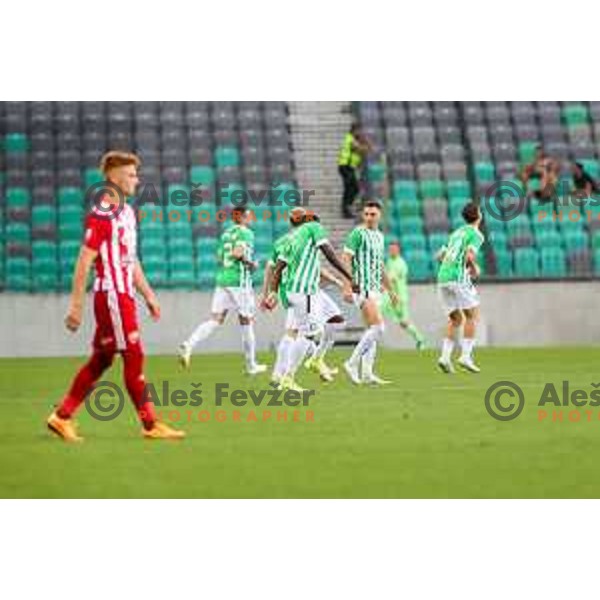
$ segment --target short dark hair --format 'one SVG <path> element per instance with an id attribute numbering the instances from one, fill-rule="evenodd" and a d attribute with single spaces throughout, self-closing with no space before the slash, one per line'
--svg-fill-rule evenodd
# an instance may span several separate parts
<path id="1" fill-rule="evenodd" d="M 474 202 L 470 202 L 464 206 L 462 210 L 462 217 L 468 224 L 472 224 L 480 218 L 480 214 L 479 205 Z"/>
<path id="2" fill-rule="evenodd" d="M 363 204 L 363 209 L 366 208 L 376 208 L 380 210 L 384 209 L 382 203 L 378 200 L 372 199 L 368 199 L 370 200 L 366 200 Z"/>

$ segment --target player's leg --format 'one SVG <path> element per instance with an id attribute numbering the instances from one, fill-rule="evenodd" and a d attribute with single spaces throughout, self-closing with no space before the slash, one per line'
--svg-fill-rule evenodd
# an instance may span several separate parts
<path id="1" fill-rule="evenodd" d="M 371 379 L 373 374 L 373 366 L 376 356 L 377 343 L 382 338 L 384 331 L 384 324 L 383 319 L 379 310 L 377 299 L 372 297 L 368 297 L 358 299 L 366 328 L 360 340 L 356 346 L 350 358 L 343 364 L 346 371 L 353 383 L 358 384 L 362 383 L 362 379 L 359 371 L 363 360 L 366 356 L 367 363 L 366 367 L 367 373 L 362 373 Z"/>
<path id="2" fill-rule="evenodd" d="M 271 379 L 273 383 L 279 385 L 285 377 L 289 367 L 289 357 L 291 345 L 293 344 L 297 330 L 297 326 L 295 325 L 293 308 L 289 307 L 286 314 L 285 332 L 279 343 Z"/>
<path id="3" fill-rule="evenodd" d="M 306 366 L 318 372 L 324 381 L 332 381 L 334 375 L 337 374 L 337 370 L 329 367 L 325 362 L 326 353 L 334 346 L 336 333 L 345 327 L 345 320 L 340 309 L 330 296 L 321 289 L 316 297 L 317 305 L 317 319 L 322 328 L 319 343 L 314 353 L 307 362 Z"/>
<path id="4" fill-rule="evenodd" d="M 463 337 L 461 345 L 461 355 L 458 361 L 458 364 L 467 370 L 474 373 L 480 372 L 479 368 L 474 362 L 472 355 L 475 342 L 476 331 L 479 314 L 479 308 L 476 306 L 465 310 L 464 311 L 465 319 Z"/>
<path id="5" fill-rule="evenodd" d="M 455 342 L 464 323 L 464 316 L 463 311 L 459 309 L 454 309 L 448 316 L 446 335 L 442 342 L 442 347 L 441 354 L 438 360 L 438 365 L 443 372 L 448 373 L 454 373 L 454 368 L 452 362 L 452 350 L 453 352 Z"/>
<path id="6" fill-rule="evenodd" d="M 292 339 L 288 352 L 288 362 L 286 374 L 282 383 L 286 387 L 293 389 L 301 389 L 296 383 L 295 378 L 298 370 L 303 361 L 310 346 L 310 336 L 314 333 L 316 324 L 315 305 L 315 295 L 295 294 L 288 294 L 289 303 L 293 313 L 293 321 L 295 328 L 294 330 L 288 330 L 288 334 Z"/>
<path id="7" fill-rule="evenodd" d="M 144 372 L 144 363 L 145 357 L 141 340 L 135 300 L 127 295 L 123 294 L 114 294 L 111 310 L 114 314 L 113 319 L 113 326 L 116 334 L 117 350 L 122 354 L 125 387 L 135 408 L 143 428 L 144 437 L 156 439 L 180 439 L 184 437 L 184 433 L 165 424 L 157 421 L 153 403 L 147 388 Z"/>
<path id="8" fill-rule="evenodd" d="M 256 358 L 256 340 L 254 326 L 255 316 L 255 299 L 253 289 L 246 290 L 240 289 L 234 292 L 234 299 L 240 325 L 242 344 L 245 359 L 246 371 L 249 375 L 255 375 L 267 371 L 267 366 L 263 364 L 258 364 Z"/>
<path id="9" fill-rule="evenodd" d="M 417 349 L 420 350 L 424 348 L 426 342 L 425 338 L 418 328 L 414 324 L 410 319 L 404 318 L 400 318 L 399 323 L 400 327 L 409 334 L 414 341 Z"/>
<path id="10" fill-rule="evenodd" d="M 197 326 L 191 334 L 180 346 L 177 353 L 180 363 L 184 368 L 189 369 L 191 362 L 192 353 L 196 345 L 208 339 L 223 324 L 228 311 L 235 305 L 230 293 L 224 288 L 216 288 L 213 296 L 211 310 L 211 317 Z"/>
<path id="11" fill-rule="evenodd" d="M 49 429 L 67 441 L 79 441 L 83 438 L 78 436 L 72 418 L 103 373 L 111 366 L 116 351 L 114 335 L 105 292 L 94 294 L 94 312 L 96 324 L 96 332 L 94 338 L 92 355 L 85 365 L 79 370 L 72 383 L 69 390 L 59 406 L 52 414 L 47 421 Z"/>

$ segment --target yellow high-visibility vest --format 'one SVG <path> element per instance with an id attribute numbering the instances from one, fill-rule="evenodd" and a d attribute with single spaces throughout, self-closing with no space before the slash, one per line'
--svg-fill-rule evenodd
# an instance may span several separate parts
<path id="1" fill-rule="evenodd" d="M 338 164 L 341 166 L 350 166 L 357 169 L 362 163 L 362 155 L 353 149 L 354 137 L 351 133 L 347 133 L 344 138 L 340 151 Z"/>

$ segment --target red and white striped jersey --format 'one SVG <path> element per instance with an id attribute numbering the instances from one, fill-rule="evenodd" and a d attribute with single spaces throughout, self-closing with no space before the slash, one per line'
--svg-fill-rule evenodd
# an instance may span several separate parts
<path id="1" fill-rule="evenodd" d="M 114 291 L 134 297 L 133 271 L 137 257 L 137 227 L 135 211 L 129 205 L 125 204 L 120 212 L 110 219 L 106 212 L 102 212 L 94 207 L 86 218 L 84 244 L 98 253 L 95 263 L 96 277 L 94 285 L 94 291 Z"/>

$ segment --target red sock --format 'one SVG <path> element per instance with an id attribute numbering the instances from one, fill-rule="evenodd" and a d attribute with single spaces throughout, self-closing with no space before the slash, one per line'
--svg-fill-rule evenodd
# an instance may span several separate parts
<path id="1" fill-rule="evenodd" d="M 145 429 L 150 429 L 154 426 L 156 419 L 154 407 L 147 392 L 145 379 L 143 373 L 143 369 L 144 355 L 139 343 L 130 346 L 127 350 L 122 353 L 124 365 L 124 375 L 126 387 L 140 419 Z"/>
<path id="2" fill-rule="evenodd" d="M 93 386 L 98 380 L 104 371 L 111 366 L 114 354 L 110 353 L 106 353 L 95 350 L 88 362 L 81 368 L 73 381 L 70 389 L 57 410 L 58 417 L 69 420 L 82 403 Z"/>

